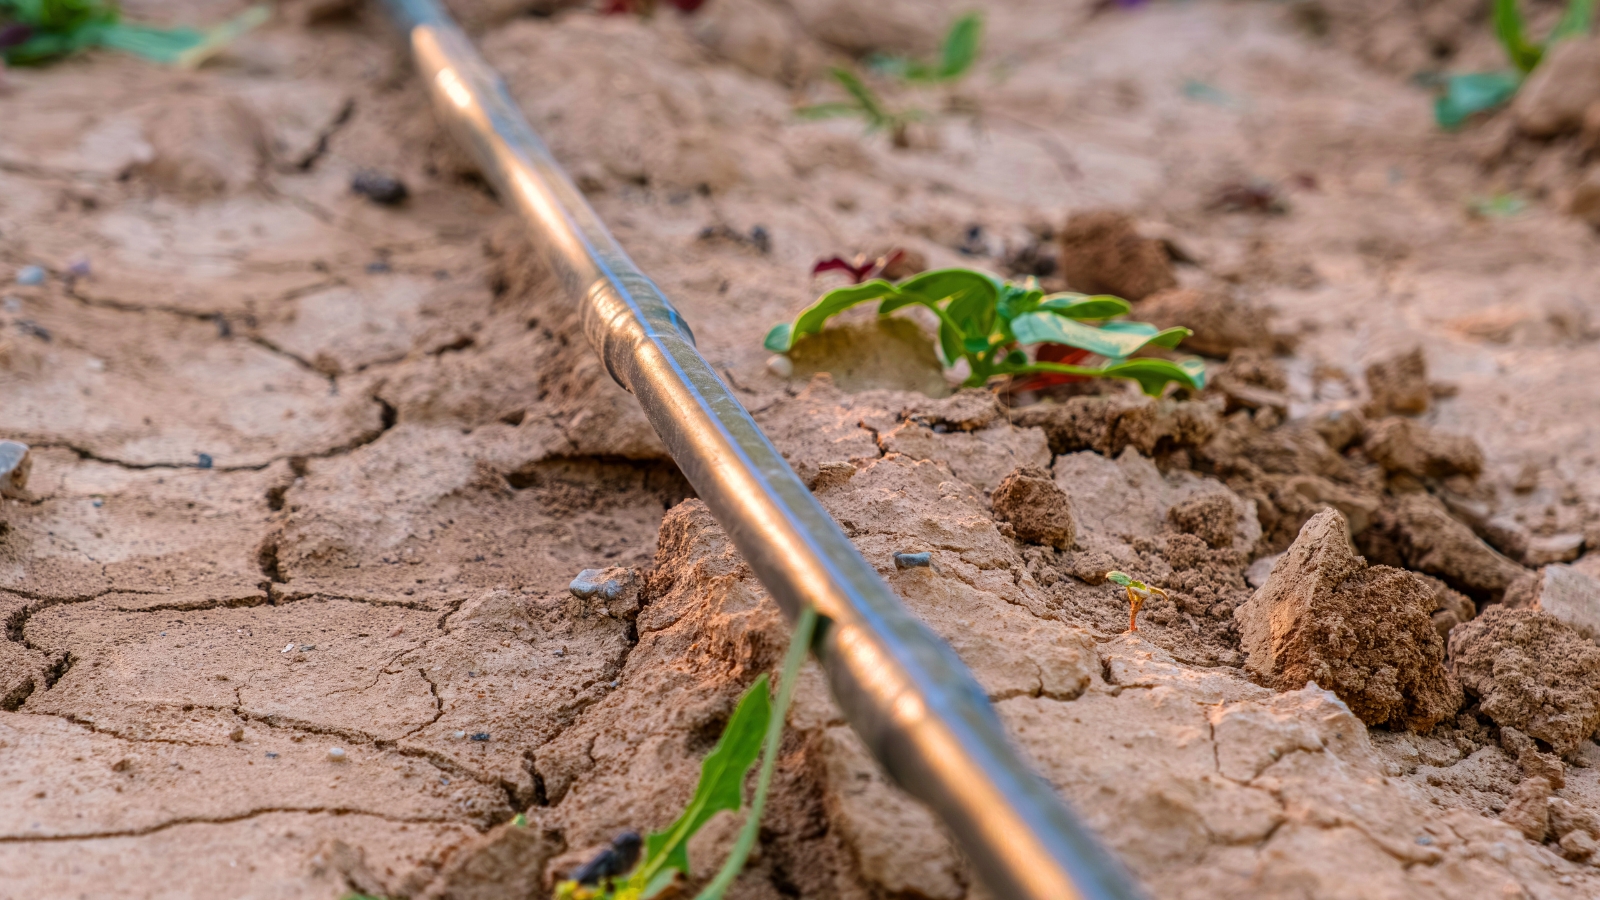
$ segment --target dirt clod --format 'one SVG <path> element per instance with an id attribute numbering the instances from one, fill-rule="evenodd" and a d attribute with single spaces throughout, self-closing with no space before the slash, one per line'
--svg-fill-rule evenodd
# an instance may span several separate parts
<path id="1" fill-rule="evenodd" d="M 1160 327 L 1186 326 L 1195 332 L 1182 342 L 1183 349 L 1209 357 L 1226 358 L 1234 350 L 1245 348 L 1268 350 L 1273 346 L 1273 337 L 1267 328 L 1264 312 L 1253 304 L 1227 293 L 1186 289 L 1170 289 L 1157 292 L 1145 298 L 1139 305 L 1138 317 Z"/>
<path id="2" fill-rule="evenodd" d="M 1176 287 L 1176 281 L 1165 246 L 1158 240 L 1139 236 L 1131 217 L 1109 209 L 1073 214 L 1061 233 L 1061 272 L 1071 289 L 1087 293 L 1112 294 L 1131 301 L 1139 301 L 1157 292 Z"/>
<path id="3" fill-rule="evenodd" d="M 1075 539 L 1076 528 L 1067 494 L 1053 481 L 1051 474 L 1042 468 L 1027 466 L 1017 468 L 1007 475 L 993 491 L 991 501 L 997 518 L 1011 524 L 1020 540 L 1065 549 L 1072 548 Z M 1231 519 L 1226 525 L 1230 541 L 1234 523 Z"/>
<path id="4" fill-rule="evenodd" d="M 1507 591 L 1506 606 L 1516 608 L 1529 608 L 1549 614 L 1591 640 L 1600 637 L 1600 580 L 1568 565 L 1549 565 L 1535 573 L 1528 574 Z"/>
<path id="5" fill-rule="evenodd" d="M 1427 376 L 1426 361 L 1420 346 L 1409 351 L 1382 358 L 1368 365 L 1365 374 L 1370 400 L 1366 411 L 1370 416 L 1379 417 L 1393 415 L 1419 415 L 1427 410 L 1431 397 Z"/>
<path id="6" fill-rule="evenodd" d="M 1512 113 L 1520 130 L 1531 137 L 1551 137 L 1580 129 L 1589 106 L 1600 101 L 1600 37 L 1561 41 L 1554 45 L 1518 92 L 1512 106 Z"/>
<path id="7" fill-rule="evenodd" d="M 1400 417 L 1389 417 L 1370 423 L 1363 441 L 1363 450 L 1389 474 L 1438 479 L 1454 475 L 1477 476 L 1483 469 L 1483 454 L 1476 442 L 1469 437 L 1440 432 L 1411 419 Z"/>
<path id="8" fill-rule="evenodd" d="M 1444 646 L 1432 624 L 1433 591 L 1415 574 L 1383 566 L 1369 567 L 1352 549 L 1344 516 L 1328 509 L 1309 520 L 1261 589 L 1236 611 L 1249 671 L 1277 691 L 1301 689 L 1310 681 L 1331 690 L 1367 724 L 1389 724 L 1424 733 L 1460 708 L 1460 689 L 1444 668 Z"/>
<path id="9" fill-rule="evenodd" d="M 542 896 L 545 867 L 550 858 L 563 849 L 559 838 L 527 825 L 504 823 L 456 850 L 439 873 L 421 894 L 421 900 L 497 900 L 501 898 Z"/>
<path id="10" fill-rule="evenodd" d="M 1199 537 L 1212 549 L 1227 548 L 1233 544 L 1239 516 L 1237 506 L 1226 495 L 1214 494 L 1205 494 L 1189 498 L 1172 506 L 1167 513 L 1168 521 L 1181 532 Z"/>
<path id="11" fill-rule="evenodd" d="M 1367 555 L 1385 564 L 1400 565 L 1439 577 L 1451 586 L 1480 601 L 1499 599 L 1510 585 L 1525 574 L 1526 570 L 1490 547 L 1465 524 L 1452 516 L 1439 500 L 1430 495 L 1417 493 L 1389 499 L 1374 517 L 1372 527 L 1361 535 L 1363 548 Z"/>
<path id="12" fill-rule="evenodd" d="M 1523 780 L 1514 791 L 1512 799 L 1500 816 L 1501 821 L 1515 828 L 1530 840 L 1538 843 L 1543 842 L 1549 828 L 1549 801 L 1551 793 L 1551 783 L 1542 777 L 1532 777 Z"/>
<path id="13" fill-rule="evenodd" d="M 1502 726 L 1508 725 L 1549 744 L 1559 754 L 1568 754 L 1600 727 L 1600 647 L 1548 614 L 1530 610 L 1493 608 L 1452 632 L 1449 647 L 1452 671 L 1466 691 L 1479 699 L 1481 711 Z"/>

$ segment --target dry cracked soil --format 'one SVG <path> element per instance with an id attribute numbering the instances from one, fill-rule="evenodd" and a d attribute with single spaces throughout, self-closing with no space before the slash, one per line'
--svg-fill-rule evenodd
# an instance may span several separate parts
<path id="1" fill-rule="evenodd" d="M 709 357 L 871 563 L 975 671 L 1017 743 L 1156 898 L 1579 898 L 1600 896 L 1600 399 L 1600 246 L 1583 198 L 1600 191 L 1600 105 L 1569 115 L 1579 82 L 1454 133 L 1438 132 L 1417 74 L 1500 65 L 1482 3 L 990 0 L 979 66 L 954 86 L 885 89 L 890 103 L 929 111 L 896 142 L 853 121 L 800 120 L 795 105 L 835 99 L 825 68 L 873 53 L 931 54 L 958 0 L 710 0 L 692 14 L 606 15 L 545 0 L 454 0 L 454 10 L 624 245 L 680 306 Z M 784 622 L 623 391 L 609 381 L 525 234 L 441 131 L 379 11 L 347 2 L 287 0 L 268 23 L 199 71 L 172 71 L 101 53 L 0 77 L 0 437 L 31 445 L 32 477 L 0 510 L 0 898 L 536 897 L 624 829 L 657 829 L 676 815 L 742 688 L 779 660 Z M 1194 326 L 1190 349 L 1212 358 L 1210 387 L 1149 402 L 1110 384 L 952 393 L 919 319 L 851 316 L 771 366 L 761 336 L 836 281 L 809 276 L 814 260 L 894 248 L 922 267 L 966 265 L 1134 299 L 1139 318 Z M 758 848 L 735 898 L 987 898 L 938 822 L 881 775 L 808 669 L 792 711 Z M 242 7 L 227 0 L 132 0 L 132 18 L 209 23 Z M 695 881 L 730 847 L 739 818 L 722 813 L 691 844 Z M 568 592 L 578 571 L 608 566 L 629 588 L 608 602 Z M 1159 586 L 1134 633 L 1111 568 Z M 366 171 L 403 180 L 409 196 L 386 206 L 350 189 Z M 896 567 L 900 552 L 929 553 L 929 566 Z"/>

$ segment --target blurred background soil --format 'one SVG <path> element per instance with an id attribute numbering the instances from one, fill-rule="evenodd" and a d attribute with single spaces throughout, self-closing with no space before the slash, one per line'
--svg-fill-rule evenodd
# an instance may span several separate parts
<path id="1" fill-rule="evenodd" d="M 1019 743 L 1157 898 L 1576 898 L 1600 895 L 1600 648 L 1555 598 L 1600 611 L 1600 198 L 1600 126 L 1525 102 L 1454 134 L 1437 129 L 1424 75 L 1502 66 L 1483 5 L 1474 3 L 989 1 L 979 66 L 952 87 L 884 89 L 890 103 L 927 110 L 898 147 L 852 120 L 801 121 L 795 105 L 837 99 L 826 69 L 872 53 L 929 54 L 965 4 L 949 0 L 710 0 L 693 12 L 605 15 L 552 0 L 458 0 L 451 6 L 623 245 L 679 306 L 709 357 L 873 564 L 974 669 Z M 534 897 L 624 829 L 659 829 L 681 808 L 741 689 L 780 657 L 788 629 L 623 391 L 610 382 L 522 231 L 440 129 L 379 10 L 337 0 L 287 0 L 269 23 L 196 72 L 99 53 L 0 77 L 0 436 L 33 446 L 29 496 L 0 504 L 0 897 Z M 1108 384 L 953 397 L 919 321 L 848 316 L 776 373 L 761 337 L 837 281 L 809 276 L 815 260 L 905 248 L 929 268 L 963 265 L 1136 300 L 1135 317 L 1196 328 L 1188 348 L 1212 358 L 1210 389 L 1153 403 Z M 733 897 L 985 898 L 941 827 L 878 772 L 809 669 L 796 703 L 759 849 Z M 138 21 L 206 23 L 242 9 L 232 2 L 139 0 L 125 8 Z M 690 846 L 697 879 L 715 870 L 739 824 L 723 813 Z M 568 593 L 580 569 L 623 569 L 628 591 L 609 605 Z M 1164 587 L 1133 635 L 1111 567 Z M 1276 644 L 1251 617 L 1262 603 L 1296 611 L 1305 640 Z M 408 187 L 401 203 L 376 203 L 350 186 L 375 171 Z M 898 568 L 899 552 L 930 552 L 931 566 Z M 45 269 L 43 284 L 11 283 L 27 265 Z"/>

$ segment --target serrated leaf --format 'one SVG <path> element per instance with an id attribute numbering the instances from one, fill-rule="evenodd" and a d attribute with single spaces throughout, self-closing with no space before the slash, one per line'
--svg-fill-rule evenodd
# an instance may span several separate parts
<path id="1" fill-rule="evenodd" d="M 688 840 L 718 811 L 739 809 L 742 803 L 742 787 L 746 775 L 758 756 L 771 713 L 767 676 L 762 674 L 743 695 L 715 747 L 702 763 L 700 779 L 693 796 L 680 817 L 663 831 L 650 834 L 645 841 L 646 855 L 639 874 L 647 887 L 656 885 L 663 871 L 673 869 L 689 875 Z"/>
<path id="2" fill-rule="evenodd" d="M 1124 299 L 1110 295 L 1086 295 L 1078 293 L 1059 293 L 1046 296 L 1039 305 L 1039 310 L 1045 310 L 1074 319 L 1107 319 L 1127 314 L 1131 311 L 1131 304 Z"/>

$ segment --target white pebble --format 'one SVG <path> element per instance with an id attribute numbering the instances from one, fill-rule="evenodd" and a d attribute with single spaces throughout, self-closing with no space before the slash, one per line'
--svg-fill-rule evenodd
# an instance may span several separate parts
<path id="1" fill-rule="evenodd" d="M 776 377 L 787 379 L 793 375 L 794 367 L 792 361 L 788 356 L 779 354 L 771 357 L 766 362 L 767 370 Z"/>
<path id="2" fill-rule="evenodd" d="M 287 653 L 291 651 L 294 647 L 293 643 L 291 643 L 286 645 L 279 653 Z"/>
<path id="3" fill-rule="evenodd" d="M 347 755 L 344 749 L 337 747 L 333 747 L 328 751 L 328 755 L 331 761 L 338 762 L 346 761 Z"/>

